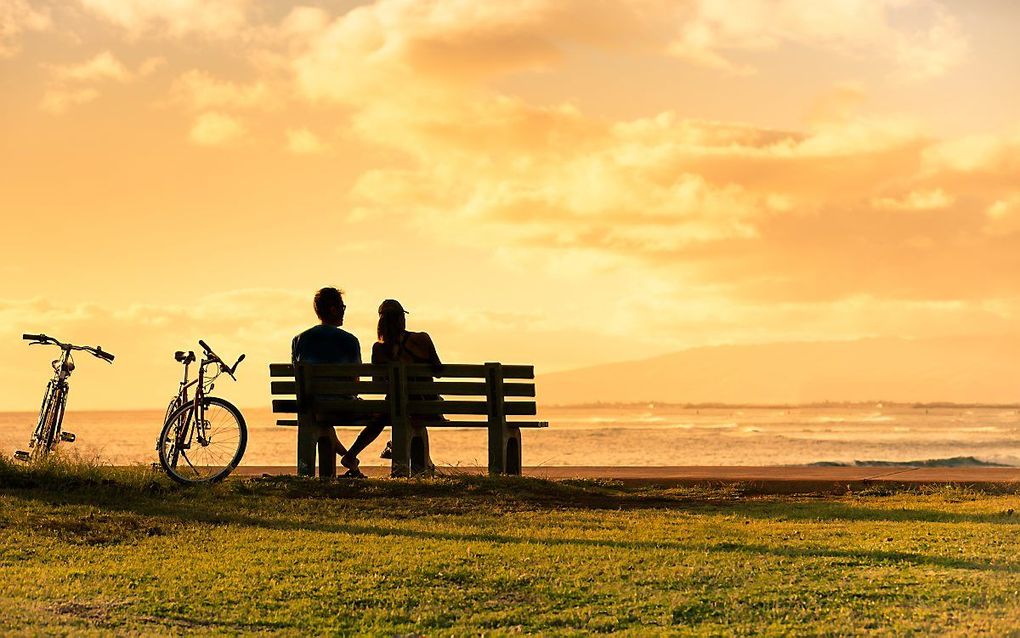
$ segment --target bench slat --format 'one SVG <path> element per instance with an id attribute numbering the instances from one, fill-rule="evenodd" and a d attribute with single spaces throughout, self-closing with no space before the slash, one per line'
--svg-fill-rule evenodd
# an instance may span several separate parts
<path id="1" fill-rule="evenodd" d="M 430 415 L 434 414 L 475 415 L 487 415 L 489 411 L 488 403 L 483 401 L 409 401 L 408 406 L 408 414 L 423 414 Z M 506 402 L 505 407 L 505 415 L 533 415 L 537 414 L 535 402 L 529 401 L 525 402 Z"/>
<path id="2" fill-rule="evenodd" d="M 461 420 L 435 421 L 427 419 L 420 419 L 414 418 L 411 422 L 412 426 L 417 425 L 425 426 L 429 428 L 488 428 L 488 421 L 469 421 Z M 544 428 L 548 427 L 548 422 L 542 421 L 507 421 L 508 427 L 529 428 Z"/>
<path id="3" fill-rule="evenodd" d="M 445 364 L 437 368 L 424 364 L 407 364 L 408 377 L 426 377 L 433 376 L 443 378 L 473 378 L 484 379 L 486 372 L 485 364 Z M 503 378 L 512 379 L 534 379 L 534 367 L 529 365 L 502 365 Z"/>
<path id="4" fill-rule="evenodd" d="M 318 381 L 313 384 L 313 393 L 348 395 L 369 394 L 386 394 L 388 390 L 388 384 L 384 382 L 360 381 Z M 297 385 L 295 381 L 272 381 L 271 386 L 271 393 L 277 395 L 296 395 Z"/>
<path id="5" fill-rule="evenodd" d="M 354 382 L 327 381 L 317 380 L 312 382 L 312 390 L 314 394 L 334 394 L 347 395 L 370 394 L 387 394 L 390 385 L 386 382 L 376 382 L 372 381 Z"/>
<path id="6" fill-rule="evenodd" d="M 412 395 L 427 395 L 472 396 L 485 397 L 487 393 L 487 385 L 483 382 L 428 382 L 408 382 L 408 393 Z M 511 397 L 535 397 L 535 385 L 528 383 L 504 383 L 504 396 Z"/>
<path id="7" fill-rule="evenodd" d="M 296 414 L 298 410 L 298 403 L 296 399 L 274 399 L 272 402 L 272 407 L 273 413 L 291 413 Z"/>
<path id="8" fill-rule="evenodd" d="M 411 425 L 422 425 L 431 428 L 487 428 L 488 424 L 484 421 L 422 421 L 414 420 Z M 507 424 L 510 427 L 525 428 L 548 428 L 548 422 L 542 421 L 520 421 L 516 422 L 508 421 Z M 296 419 L 278 419 L 277 426 L 296 427 L 298 423 Z"/>
<path id="9" fill-rule="evenodd" d="M 446 364 L 436 369 L 426 364 L 412 364 L 407 366 L 409 376 L 429 377 L 436 376 L 451 378 L 485 378 L 485 366 L 481 364 Z M 319 364 L 315 366 L 317 376 L 336 376 L 340 377 L 361 376 L 387 376 L 389 366 L 378 364 Z M 534 365 L 502 365 L 503 379 L 534 379 Z M 294 364 L 274 363 L 270 365 L 270 376 L 275 378 L 286 377 L 294 378 Z"/>
<path id="10" fill-rule="evenodd" d="M 314 369 L 315 377 L 356 377 L 379 376 L 384 378 L 388 376 L 388 366 L 376 364 L 305 364 Z M 288 377 L 293 378 L 295 373 L 294 365 L 278 363 L 270 365 L 270 377 Z"/>
<path id="11" fill-rule="evenodd" d="M 351 415 L 374 414 L 389 414 L 390 409 L 386 400 L 372 400 L 340 399 L 336 400 L 320 399 L 315 403 L 316 413 L 326 412 L 332 417 L 341 417 L 346 414 Z M 274 413 L 298 413 L 298 401 L 294 399 L 273 399 L 272 404 Z"/>

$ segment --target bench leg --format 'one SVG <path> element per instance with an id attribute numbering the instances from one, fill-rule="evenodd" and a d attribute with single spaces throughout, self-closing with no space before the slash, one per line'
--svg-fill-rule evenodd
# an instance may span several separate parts
<path id="1" fill-rule="evenodd" d="M 392 437 L 392 446 L 391 477 L 409 477 L 411 474 L 411 429 L 406 420 L 398 419 L 392 423 L 391 431 Z"/>
<path id="2" fill-rule="evenodd" d="M 521 436 L 520 429 L 515 427 L 506 428 L 504 447 L 505 463 L 505 473 L 514 476 L 520 476 L 522 472 Z"/>
<path id="3" fill-rule="evenodd" d="M 520 476 L 522 472 L 521 449 L 521 438 L 520 429 L 509 424 L 508 424 L 494 432 L 491 425 L 489 440 L 489 475 L 503 475 Z"/>
<path id="4" fill-rule="evenodd" d="M 316 453 L 318 428 L 314 422 L 309 423 L 299 418 L 297 442 L 297 472 L 299 476 L 315 476 Z"/>
<path id="5" fill-rule="evenodd" d="M 320 428 L 320 434 L 317 444 L 319 459 L 319 477 L 325 479 L 331 479 L 336 478 L 336 465 L 337 457 L 333 439 L 329 432 L 324 431 L 326 428 Z"/>
<path id="6" fill-rule="evenodd" d="M 411 432 L 411 438 L 409 450 L 409 457 L 411 476 L 432 475 L 434 468 L 431 462 L 429 444 L 428 432 L 426 427 L 412 425 Z"/>

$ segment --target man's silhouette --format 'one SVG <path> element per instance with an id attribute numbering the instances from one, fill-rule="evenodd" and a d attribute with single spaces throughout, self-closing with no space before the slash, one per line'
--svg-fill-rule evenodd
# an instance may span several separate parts
<path id="1" fill-rule="evenodd" d="M 362 362 L 360 344 L 356 337 L 342 328 L 346 308 L 340 290 L 328 286 L 319 290 L 314 296 L 313 307 L 321 323 L 303 332 L 294 338 L 292 344 L 292 363 L 335 364 L 358 364 Z M 380 434 L 386 425 L 382 418 L 374 420 L 365 427 L 349 450 L 344 447 L 337 437 L 334 442 L 337 452 L 341 457 L 341 465 L 349 469 L 348 476 L 360 476 L 358 454 Z"/>
<path id="2" fill-rule="evenodd" d="M 360 343 L 354 335 L 340 328 L 343 324 L 346 306 L 343 301 L 341 291 L 335 288 L 323 288 L 315 294 L 313 302 L 314 309 L 321 323 L 297 335 L 292 342 L 292 363 L 335 364 L 358 364 L 362 363 Z"/>

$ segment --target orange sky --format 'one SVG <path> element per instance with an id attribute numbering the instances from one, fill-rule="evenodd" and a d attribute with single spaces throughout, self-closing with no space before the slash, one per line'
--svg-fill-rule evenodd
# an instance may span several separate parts
<path id="1" fill-rule="evenodd" d="M 378 301 L 396 296 L 412 311 L 410 327 L 431 330 L 446 360 L 535 362 L 542 371 L 643 357 L 699 345 L 890 336 L 911 337 L 1015 334 L 1020 302 L 1020 86 L 1016 76 L 1020 4 L 1005 0 L 742 0 L 738 1 L 426 0 L 329 1 L 305 6 L 243 0 L 69 0 L 56 3 L 0 0 L 0 203 L 5 231 L 0 238 L 0 409 L 33 409 L 46 379 L 48 355 L 19 341 L 23 331 L 100 344 L 120 357 L 113 367 L 83 357 L 72 385 L 72 408 L 159 407 L 175 386 L 173 352 L 203 337 L 228 354 L 248 352 L 239 385 L 222 389 L 244 405 L 268 404 L 265 363 L 287 358 L 290 337 L 311 323 L 310 296 L 319 285 L 337 284 L 348 292 L 349 326 L 368 350 Z"/>

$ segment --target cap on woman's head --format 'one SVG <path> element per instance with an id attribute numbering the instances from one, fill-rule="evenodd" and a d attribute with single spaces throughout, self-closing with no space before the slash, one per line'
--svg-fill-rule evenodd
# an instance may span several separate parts
<path id="1" fill-rule="evenodd" d="M 385 299 L 379 307 L 379 314 L 381 315 L 387 313 L 400 313 L 409 314 L 397 300 L 393 299 Z"/>

